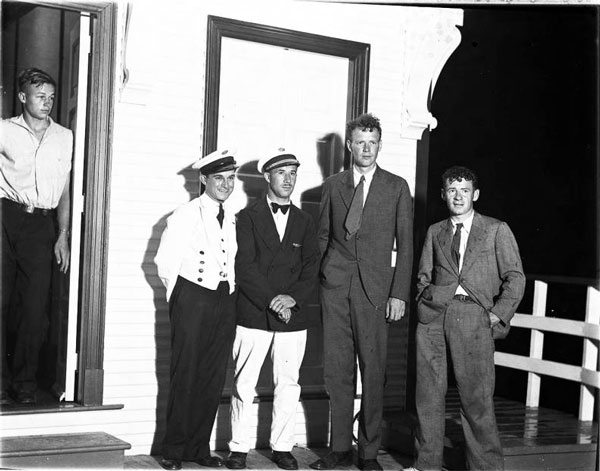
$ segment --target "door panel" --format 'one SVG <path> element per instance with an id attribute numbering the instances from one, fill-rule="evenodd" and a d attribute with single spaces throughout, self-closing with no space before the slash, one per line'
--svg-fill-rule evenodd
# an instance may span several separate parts
<path id="1" fill-rule="evenodd" d="M 238 150 L 236 158 L 240 167 L 238 174 L 239 181 L 232 196 L 241 209 L 250 201 L 263 195 L 266 188 L 263 176 L 257 173 L 256 163 L 265 153 L 282 146 L 292 150 L 301 162 L 296 186 L 292 199 L 295 204 L 316 215 L 321 185 L 325 177 L 332 173 L 332 159 L 340 163 L 343 159 L 343 145 L 331 146 L 331 142 L 343 142 L 346 115 L 348 70 L 348 59 L 344 58 L 224 37 L 222 44 L 218 139 L 218 146 L 235 146 Z M 322 361 L 322 333 L 319 327 L 310 330 L 301 375 L 304 393 L 323 390 Z M 258 386 L 258 394 L 272 394 L 271 365 L 267 359 Z M 309 309 L 320 310 L 316 295 Z M 318 199 L 304 199 L 303 194 L 318 195 Z M 329 153 L 327 159 L 323 159 L 324 149 Z"/>

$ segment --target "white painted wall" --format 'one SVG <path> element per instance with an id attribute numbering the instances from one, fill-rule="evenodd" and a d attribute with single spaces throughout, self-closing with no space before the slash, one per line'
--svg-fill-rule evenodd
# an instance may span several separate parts
<path id="1" fill-rule="evenodd" d="M 104 404 L 124 404 L 123 410 L 12 416 L 2 416 L 2 436 L 103 430 L 133 444 L 127 454 L 149 454 L 153 443 L 159 443 L 168 383 L 168 321 L 163 289 L 156 275 L 153 259 L 166 216 L 176 207 L 190 198 L 180 171 L 201 155 L 207 14 L 220 16 L 371 44 L 369 110 L 382 119 L 384 144 L 379 160 L 381 166 L 406 178 L 414 194 L 416 147 L 420 122 L 427 122 L 426 96 L 422 96 L 442 66 L 457 35 L 454 25 L 462 23 L 462 11 L 452 9 L 319 3 L 289 0 L 230 0 L 208 1 L 186 0 L 134 0 L 128 38 L 125 44 L 124 13 L 118 29 L 119 67 L 128 66 L 130 80 L 122 89 L 116 86 L 112 175 L 110 193 L 110 220 L 104 365 Z M 306 442 L 306 427 L 300 419 L 296 432 L 299 445 Z M 215 444 L 221 447 L 226 426 L 218 426 L 215 435 Z M 221 407 L 217 423 L 226 423 L 227 407 Z M 116 81 L 122 80 L 122 70 L 118 67 Z M 327 436 L 326 428 L 312 436 Z"/>

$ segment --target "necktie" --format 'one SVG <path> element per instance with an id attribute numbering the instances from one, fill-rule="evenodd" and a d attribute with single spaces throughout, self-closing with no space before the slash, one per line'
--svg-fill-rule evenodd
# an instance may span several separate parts
<path id="1" fill-rule="evenodd" d="M 462 223 L 458 223 L 453 237 L 451 245 L 451 249 L 452 257 L 458 267 L 460 267 L 460 253 L 461 231 L 463 225 Z"/>
<path id="2" fill-rule="evenodd" d="M 219 222 L 221 228 L 223 227 L 224 213 L 223 205 L 220 202 L 219 206 L 219 210 L 217 215 L 217 219 Z"/>
<path id="3" fill-rule="evenodd" d="M 355 189 L 354 193 L 346 218 L 344 225 L 347 232 L 345 237 L 348 241 L 351 236 L 355 234 L 360 228 L 363 208 L 363 197 L 365 176 L 363 175 Z"/>
<path id="4" fill-rule="evenodd" d="M 289 204 L 285 205 L 279 205 L 278 203 L 272 202 L 270 203 L 273 211 L 273 213 L 277 213 L 278 210 L 282 210 L 280 211 L 284 214 L 286 214 L 289 209 L 290 205 Z"/>

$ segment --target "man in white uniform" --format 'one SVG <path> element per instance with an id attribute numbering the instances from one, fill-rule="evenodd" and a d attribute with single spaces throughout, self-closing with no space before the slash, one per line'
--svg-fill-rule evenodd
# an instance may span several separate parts
<path id="1" fill-rule="evenodd" d="M 236 165 L 232 149 L 217 150 L 191 166 L 200 170 L 200 180 L 206 191 L 199 197 L 179 207 L 168 219 L 155 260 L 159 275 L 167 290 L 171 328 L 171 345 L 170 388 L 167 410 L 167 425 L 163 442 L 161 466 L 169 470 L 181 469 L 183 461 L 193 461 L 202 466 L 211 467 L 222 467 L 221 459 L 210 454 L 209 442 L 221 396 L 235 331 L 235 314 L 234 295 L 235 285 L 234 262 L 237 249 L 234 212 L 226 202 L 234 189 Z"/>

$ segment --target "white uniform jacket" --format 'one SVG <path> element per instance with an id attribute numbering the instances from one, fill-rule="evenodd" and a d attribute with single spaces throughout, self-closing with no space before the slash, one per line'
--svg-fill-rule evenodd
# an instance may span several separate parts
<path id="1" fill-rule="evenodd" d="M 230 293 L 235 291 L 235 275 L 234 271 L 235 257 L 237 250 L 235 213 L 224 203 L 225 217 L 222 230 L 216 218 L 216 203 L 204 194 L 177 208 L 167 220 L 167 226 L 163 233 L 155 259 L 158 270 L 158 275 L 165 286 L 167 291 L 166 296 L 168 301 L 178 276 L 211 290 L 215 290 L 221 281 L 229 281 Z"/>

